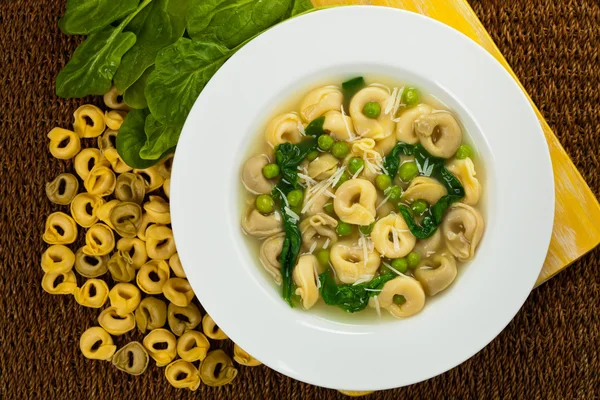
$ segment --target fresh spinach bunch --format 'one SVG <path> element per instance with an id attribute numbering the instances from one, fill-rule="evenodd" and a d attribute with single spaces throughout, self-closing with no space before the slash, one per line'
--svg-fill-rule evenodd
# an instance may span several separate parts
<path id="1" fill-rule="evenodd" d="M 341 307 L 345 312 L 352 313 L 362 311 L 368 304 L 369 298 L 378 294 L 378 293 L 388 281 L 394 279 L 397 275 L 390 273 L 386 273 L 378 276 L 368 282 L 356 285 L 344 284 L 340 285 L 336 284 L 333 274 L 329 270 L 318 276 L 321 284 L 320 291 L 322 297 L 326 304 Z"/>
<path id="2" fill-rule="evenodd" d="M 65 14 L 58 23 L 63 33 L 89 35 L 74 53 L 71 59 L 59 74 L 56 81 L 56 94 L 62 97 L 81 97 L 105 94 L 113 84 L 130 107 L 139 110 L 130 112 L 119 135 L 125 137 L 117 141 L 117 149 L 124 161 L 134 168 L 145 168 L 154 164 L 174 149 L 186 118 L 195 100 L 208 82 L 225 61 L 250 40 L 272 26 L 284 20 L 314 9 L 311 0 L 68 0 Z"/>

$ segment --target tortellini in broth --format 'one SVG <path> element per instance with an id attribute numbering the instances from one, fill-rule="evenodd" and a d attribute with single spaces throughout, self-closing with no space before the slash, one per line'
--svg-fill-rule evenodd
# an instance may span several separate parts
<path id="1" fill-rule="evenodd" d="M 259 262 L 267 273 L 264 277 L 276 285 L 284 300 L 305 310 L 338 308 L 350 313 L 363 312 L 405 318 L 421 312 L 428 298 L 449 289 L 465 263 L 474 259 L 484 234 L 485 175 L 482 170 L 482 160 L 468 142 L 468 134 L 458 116 L 432 96 L 406 85 L 389 85 L 370 79 L 356 78 L 314 88 L 281 108 L 257 135 L 258 142 L 240 166 L 240 180 L 244 202 L 240 212 L 240 226 L 251 246 L 256 246 Z M 205 327 L 208 336 L 213 334 Z"/>

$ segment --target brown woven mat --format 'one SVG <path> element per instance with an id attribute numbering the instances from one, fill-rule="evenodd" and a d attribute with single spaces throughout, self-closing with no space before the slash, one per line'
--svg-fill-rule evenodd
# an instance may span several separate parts
<path id="1" fill-rule="evenodd" d="M 49 157 L 46 134 L 54 126 L 70 126 L 74 109 L 84 101 L 58 99 L 54 94 L 54 78 L 80 39 L 61 35 L 56 23 L 64 8 L 64 0 L 0 0 L 0 395 L 1 399 L 52 398 L 86 399 L 181 398 L 257 398 L 331 399 L 342 397 L 335 391 L 313 387 L 287 378 L 264 367 L 242 368 L 233 385 L 218 389 L 203 386 L 195 393 L 172 389 L 163 376 L 164 370 L 151 366 L 144 376 L 133 377 L 117 371 L 110 363 L 87 360 L 79 353 L 78 340 L 82 331 L 95 323 L 98 311 L 77 306 L 72 296 L 50 296 L 41 290 L 40 255 L 45 247 L 41 239 L 45 218 L 54 209 L 44 196 L 44 184 L 69 166 Z M 600 387 L 600 262 L 600 251 L 596 250 L 533 292 L 522 310 L 500 336 L 473 358 L 447 373 L 423 383 L 397 390 L 377 393 L 368 398 L 595 398 Z M 552 127 L 596 195 L 600 194 L 600 58 L 600 6 L 597 0 L 531 0 L 527 1 L 473 0 L 472 5 Z M 397 361 L 398 374 L 411 366 L 402 360 Z"/>

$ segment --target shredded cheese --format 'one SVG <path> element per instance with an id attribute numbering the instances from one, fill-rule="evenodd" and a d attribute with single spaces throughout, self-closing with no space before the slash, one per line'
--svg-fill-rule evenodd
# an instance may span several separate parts
<path id="1" fill-rule="evenodd" d="M 356 179 L 361 172 L 363 171 L 364 167 L 364 165 L 360 167 L 352 177 L 352 179 Z"/>
<path id="2" fill-rule="evenodd" d="M 398 275 L 403 277 L 407 277 L 407 276 L 403 274 L 394 268 L 389 264 L 385 262 L 382 262 L 384 266 L 385 266 L 392 271 Z"/>
<path id="3" fill-rule="evenodd" d="M 328 238 L 327 238 L 322 247 L 323 249 L 327 249 L 330 243 L 330 239 Z"/>
<path id="4" fill-rule="evenodd" d="M 341 167 L 329 178 L 320 182 L 314 186 L 307 190 L 307 200 L 304 205 L 302 209 L 302 213 L 307 212 L 319 196 L 325 193 L 329 188 L 334 186 L 338 182 L 342 175 L 344 171 L 345 167 Z"/>
<path id="5" fill-rule="evenodd" d="M 321 283 L 319 277 L 319 272 L 318 272 L 316 263 L 313 263 L 313 267 L 315 275 L 315 280 L 317 288 L 320 289 L 321 285 Z"/>
<path id="6" fill-rule="evenodd" d="M 315 241 L 314 241 L 310 248 L 308 253 L 310 254 L 314 254 L 313 253 L 317 246 L 317 242 Z"/>
<path id="7" fill-rule="evenodd" d="M 354 283 L 353 282 L 353 286 L 356 286 L 363 283 L 371 281 L 373 279 L 373 275 L 360 275 L 358 280 Z"/>
<path id="8" fill-rule="evenodd" d="M 384 114 L 390 114 L 390 113 L 393 109 L 396 101 L 398 90 L 397 86 L 396 88 L 395 86 L 392 92 L 392 93 L 386 102 L 386 107 L 384 111 Z"/>
<path id="9" fill-rule="evenodd" d="M 342 119 L 346 128 L 348 135 L 348 141 L 351 141 L 355 139 L 356 137 L 352 131 L 351 130 L 346 119 L 346 116 L 343 105 L 342 105 L 340 109 L 341 109 Z"/>
<path id="10" fill-rule="evenodd" d="M 402 96 L 404 91 L 404 87 L 403 87 L 399 89 L 397 96 L 395 100 L 394 105 L 392 112 L 392 117 L 396 117 L 395 116 L 401 104 Z"/>
<path id="11" fill-rule="evenodd" d="M 298 129 L 299 131 L 302 136 L 306 136 L 305 129 L 301 121 L 298 121 Z"/>
<path id="12" fill-rule="evenodd" d="M 373 298 L 375 306 L 376 311 L 379 317 L 381 317 L 381 311 L 380 306 L 377 295 L 376 294 Z"/>
<path id="13" fill-rule="evenodd" d="M 286 206 L 287 207 L 289 207 L 289 203 L 286 196 L 285 195 L 276 185 L 275 188 L 280 194 Z"/>
<path id="14" fill-rule="evenodd" d="M 392 233 L 394 248 L 396 252 L 400 251 L 400 245 L 399 241 L 398 232 L 396 228 L 394 227 L 392 227 Z"/>
<path id="15" fill-rule="evenodd" d="M 297 221 L 300 220 L 300 217 L 287 206 L 285 206 L 284 209 L 285 213 L 291 217 L 293 219 Z"/>
<path id="16" fill-rule="evenodd" d="M 358 243 L 360 248 L 362 248 L 363 252 L 363 264 L 365 268 L 367 268 L 368 260 L 368 250 L 367 246 L 366 239 L 363 233 L 359 231 L 360 235 L 359 241 Z"/>
<path id="17" fill-rule="evenodd" d="M 303 173 L 298 173 L 298 177 L 306 182 L 307 186 L 313 186 L 317 184 L 318 182 L 309 176 Z"/>
<path id="18" fill-rule="evenodd" d="M 391 195 L 391 193 L 387 195 L 379 204 L 376 208 L 376 211 L 384 205 L 389 199 Z"/>

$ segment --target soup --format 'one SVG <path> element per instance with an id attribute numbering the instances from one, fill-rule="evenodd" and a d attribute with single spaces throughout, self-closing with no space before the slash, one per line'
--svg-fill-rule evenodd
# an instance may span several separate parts
<path id="1" fill-rule="evenodd" d="M 319 305 L 337 307 L 349 313 L 372 311 L 380 316 L 383 310 L 398 318 L 410 317 L 421 311 L 428 299 L 449 288 L 455 279 L 462 264 L 472 260 L 483 234 L 482 197 L 481 172 L 466 132 L 454 114 L 434 99 L 411 87 L 386 85 L 378 81 L 357 77 L 337 85 L 322 86 L 305 93 L 295 104 L 273 118 L 259 134 L 257 147 L 241 167 L 241 175 L 246 201 L 240 226 L 257 250 L 257 258 L 272 280 L 281 287 L 282 300 L 307 310 Z"/>

